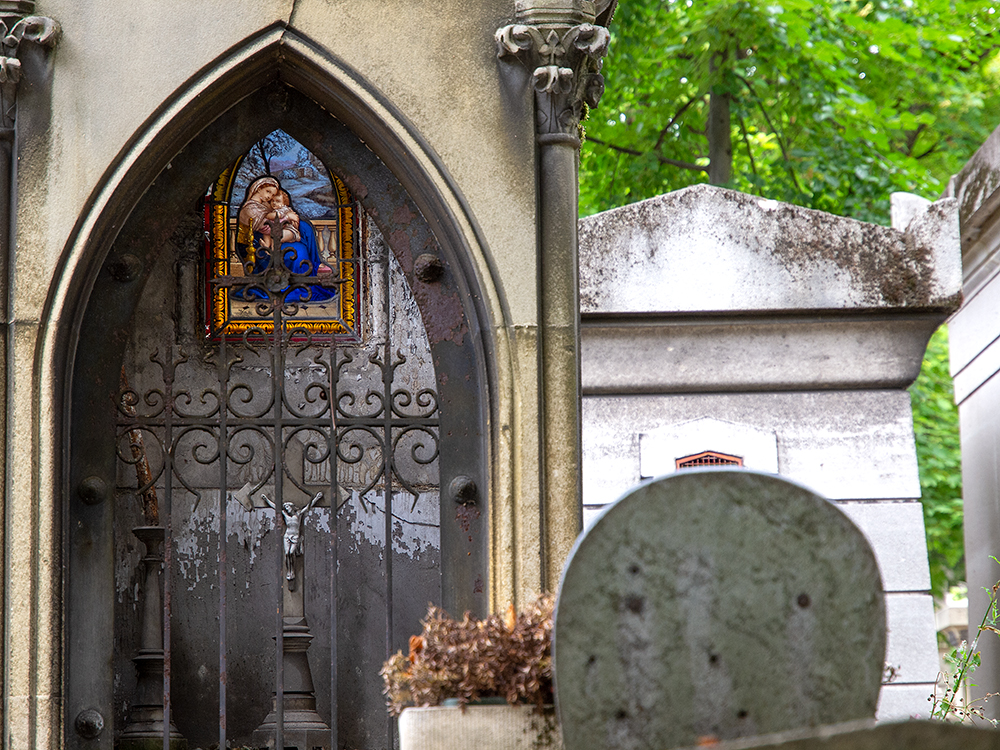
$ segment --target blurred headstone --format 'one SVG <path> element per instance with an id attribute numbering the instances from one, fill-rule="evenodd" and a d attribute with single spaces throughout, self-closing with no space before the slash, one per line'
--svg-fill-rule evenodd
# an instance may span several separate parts
<path id="1" fill-rule="evenodd" d="M 654 748 L 660 750 L 874 717 L 884 664 L 885 615 L 881 581 L 874 555 L 862 533 L 835 505 L 804 487 L 776 476 L 741 469 L 680 472 L 636 487 L 607 509 L 576 544 L 565 570 L 557 604 L 553 647 L 557 702 L 566 750 Z"/>

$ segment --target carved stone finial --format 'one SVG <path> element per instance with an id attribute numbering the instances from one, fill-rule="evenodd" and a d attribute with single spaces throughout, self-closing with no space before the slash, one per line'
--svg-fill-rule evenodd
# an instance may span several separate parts
<path id="1" fill-rule="evenodd" d="M 594 23 L 596 16 L 595 2 L 591 0 L 515 0 L 515 22 L 531 25 L 542 24 L 551 24 L 574 25 L 585 23 Z"/>
<path id="2" fill-rule="evenodd" d="M 59 24 L 51 18 L 31 15 L 18 19 L 9 29 L 6 21 L 0 19 L 0 96 L 2 96 L 2 108 L 0 108 L 0 119 L 4 128 L 12 128 L 14 124 L 17 85 L 21 77 L 21 63 L 18 57 L 19 48 L 23 41 L 33 42 L 43 47 L 50 48 L 57 44 L 61 31 Z"/>
<path id="3" fill-rule="evenodd" d="M 568 26 L 545 23 L 536 25 L 514 24 L 503 27 L 495 33 L 500 59 L 508 57 L 519 59 L 532 70 L 532 82 L 536 95 L 536 126 L 539 143 L 565 142 L 579 145 L 578 127 L 585 105 L 596 107 L 604 90 L 604 80 L 600 72 L 603 58 L 607 51 L 610 37 L 607 29 L 588 22 Z"/>

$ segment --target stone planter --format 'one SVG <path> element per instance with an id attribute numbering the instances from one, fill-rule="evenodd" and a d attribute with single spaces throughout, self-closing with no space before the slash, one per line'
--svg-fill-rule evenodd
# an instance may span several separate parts
<path id="1" fill-rule="evenodd" d="M 471 748 L 489 748 L 493 750 L 562 750 L 561 734 L 553 707 L 547 707 L 544 713 L 539 713 L 531 706 L 521 705 L 515 706 L 505 705 L 470 705 L 463 709 L 449 706 L 405 709 L 399 717 L 400 750 L 467 750 Z"/>

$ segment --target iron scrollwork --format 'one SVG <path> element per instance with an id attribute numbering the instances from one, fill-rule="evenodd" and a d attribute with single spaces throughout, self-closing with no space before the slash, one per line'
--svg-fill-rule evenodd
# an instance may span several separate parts
<path id="1" fill-rule="evenodd" d="M 328 477 L 342 467 L 365 465 L 350 488 L 367 507 L 366 494 L 383 490 L 383 497 L 401 489 L 416 500 L 428 482 L 407 475 L 404 465 L 414 471 L 435 462 L 439 454 L 438 397 L 435 388 L 401 385 L 400 369 L 409 363 L 401 349 L 392 347 L 390 260 L 384 248 L 367 259 L 373 280 L 381 278 L 385 341 L 375 344 L 348 345 L 296 325 L 295 315 L 307 304 L 313 287 L 334 288 L 341 279 L 293 272 L 280 256 L 259 275 L 217 277 L 212 282 L 229 287 L 231 294 L 254 296 L 258 314 L 274 325 L 247 328 L 236 342 L 223 337 L 194 359 L 175 341 L 148 354 L 147 387 L 136 389 L 123 379 L 118 406 L 118 458 L 125 465 L 135 468 L 136 494 L 155 493 L 169 471 L 175 488 L 188 491 L 197 509 L 206 486 L 205 469 L 225 461 L 229 486 L 245 485 L 244 495 L 253 495 L 281 483 L 297 488 L 306 498 L 314 494 L 315 481 L 306 481 L 303 470 Z M 293 442 L 301 449 L 301 463 L 291 467 L 286 460 Z"/>

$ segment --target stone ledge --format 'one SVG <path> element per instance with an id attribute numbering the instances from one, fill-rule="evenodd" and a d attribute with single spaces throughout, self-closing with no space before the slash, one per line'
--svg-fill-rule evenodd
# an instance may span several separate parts
<path id="1" fill-rule="evenodd" d="M 917 378 L 928 339 L 945 318 L 944 313 L 909 313 L 889 316 L 883 313 L 871 315 L 764 316 L 716 317 L 676 316 L 620 316 L 584 317 L 581 329 L 581 362 L 582 384 L 584 394 L 725 392 L 729 391 L 906 388 Z"/>
<path id="2" fill-rule="evenodd" d="M 957 200 L 948 198 L 928 205 L 901 231 L 712 186 L 698 185 L 580 220 L 580 296 L 582 314 L 810 310 L 882 310 L 893 309 L 954 311 L 961 300 L 961 269 Z"/>
<path id="3" fill-rule="evenodd" d="M 959 203 L 959 216 L 961 221 L 963 246 L 974 242 L 979 230 L 1000 207 L 1000 128 L 996 128 L 980 147 L 959 173 L 952 177 L 947 188 L 946 195 L 957 199 Z"/>

